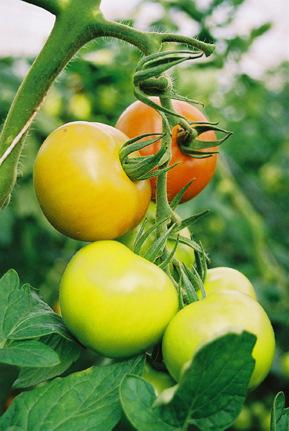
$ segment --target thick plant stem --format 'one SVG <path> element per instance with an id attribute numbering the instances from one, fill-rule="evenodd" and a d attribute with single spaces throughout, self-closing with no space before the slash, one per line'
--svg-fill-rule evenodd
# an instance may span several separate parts
<path id="1" fill-rule="evenodd" d="M 54 28 L 43 49 L 33 64 L 27 76 L 21 85 L 11 106 L 0 136 L 0 208 L 2 208 L 8 200 L 17 178 L 17 168 L 25 135 L 38 111 L 42 101 L 51 85 L 55 79 L 75 53 L 87 42 L 96 37 L 109 36 L 123 40 L 135 46 L 146 55 L 159 51 L 162 43 L 172 41 L 186 43 L 193 47 L 200 48 L 208 55 L 212 50 L 211 45 L 189 38 L 176 35 L 166 35 L 159 33 L 145 33 L 125 25 L 106 20 L 102 15 L 99 6 L 102 0 L 23 0 L 29 3 L 36 5 L 56 14 L 57 18 Z"/>
<path id="2" fill-rule="evenodd" d="M 27 3 L 29 3 L 33 5 L 38 6 L 56 15 L 62 10 L 61 3 L 59 0 L 21 0 Z"/>
<path id="3" fill-rule="evenodd" d="M 172 212 L 171 208 L 168 201 L 167 190 L 167 172 L 164 172 L 157 177 L 156 198 L 156 222 L 160 221 L 171 216 Z M 169 121 L 165 121 L 165 117 L 163 120 L 163 131 L 164 135 L 162 145 L 166 145 L 166 161 L 161 168 L 165 168 L 169 165 L 171 158 L 171 132 L 169 126 Z M 163 107 L 170 108 L 171 103 L 170 99 L 165 97 L 161 97 L 160 100 Z M 166 223 L 162 223 L 159 227 L 158 235 L 162 235 L 166 230 Z"/>
<path id="4" fill-rule="evenodd" d="M 54 80 L 70 59 L 74 54 L 89 38 L 85 31 L 85 22 L 82 27 L 79 22 L 76 24 L 76 16 L 67 15 L 59 16 L 51 33 L 42 51 L 37 59 L 32 66 L 26 78 L 21 85 L 11 107 L 0 136 L 0 207 L 2 207 L 13 187 L 17 176 L 17 166 L 20 154 L 24 136 L 37 112 L 46 93 Z M 75 27 L 75 31 L 70 30 Z"/>

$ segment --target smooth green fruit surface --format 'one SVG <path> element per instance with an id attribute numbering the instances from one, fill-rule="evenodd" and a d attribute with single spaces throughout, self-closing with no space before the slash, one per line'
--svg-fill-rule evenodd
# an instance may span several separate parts
<path id="1" fill-rule="evenodd" d="M 60 307 L 64 321 L 73 334 L 86 346 L 108 357 L 127 357 L 144 351 L 160 340 L 167 325 L 178 310 L 178 294 L 172 282 L 165 272 L 152 263 L 135 254 L 124 245 L 116 241 L 99 241 L 86 246 L 78 251 L 68 264 L 61 280 L 60 293 Z"/>
<path id="2" fill-rule="evenodd" d="M 214 294 L 202 300 L 192 303 L 181 310 L 172 320 L 166 329 L 163 341 L 163 353 L 164 361 L 170 373 L 177 382 L 181 375 L 184 365 L 191 361 L 197 352 L 202 346 L 227 333 L 240 333 L 243 331 L 247 331 L 256 335 L 257 339 L 253 352 L 253 356 L 256 362 L 250 383 L 250 387 L 254 387 L 261 383 L 268 373 L 271 367 L 275 350 L 275 340 L 274 333 L 269 318 L 259 303 L 248 296 L 237 292 L 227 291 Z"/>
<path id="3" fill-rule="evenodd" d="M 232 268 L 226 267 L 216 267 L 208 270 L 206 279 L 204 285 L 207 296 L 222 291 L 230 290 L 239 292 L 248 295 L 254 299 L 257 300 L 255 289 L 247 277 L 237 270 Z"/>

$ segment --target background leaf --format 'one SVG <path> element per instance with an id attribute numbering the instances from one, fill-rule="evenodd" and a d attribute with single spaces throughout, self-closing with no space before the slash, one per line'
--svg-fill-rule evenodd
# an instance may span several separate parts
<path id="1" fill-rule="evenodd" d="M 24 367 L 20 369 L 19 375 L 13 386 L 15 388 L 25 388 L 33 386 L 38 384 L 44 381 L 51 379 L 64 373 L 78 358 L 80 354 L 81 349 L 79 345 L 73 342 L 70 342 L 63 338 L 58 336 L 50 336 L 46 343 L 56 352 L 58 356 L 60 361 L 58 365 L 47 367 L 26 368 Z"/>
<path id="2" fill-rule="evenodd" d="M 289 429 L 289 409 L 285 407 L 285 397 L 283 392 L 279 392 L 276 396 L 274 400 L 271 417 L 271 426 L 270 430 L 273 431 L 288 431 Z"/>
<path id="3" fill-rule="evenodd" d="M 171 389 L 161 394 L 155 406 L 156 399 L 152 387 L 141 378 L 134 376 L 128 376 L 124 379 L 120 389 L 122 406 L 125 413 L 131 423 L 140 431 L 156 431 L 187 430 L 193 424 L 203 431 L 220 431 L 225 429 L 237 418 L 245 399 L 248 385 L 254 366 L 254 361 L 251 355 L 256 339 L 256 337 L 251 334 L 245 332 L 240 335 L 229 334 L 206 345 L 198 352 L 189 368 L 184 374 L 173 393 Z"/>
<path id="4" fill-rule="evenodd" d="M 52 348 L 38 340 L 27 340 L 21 341 L 14 342 L 10 344 L 6 347 L 0 349 L 0 363 L 22 367 L 45 367 L 49 366 L 51 367 L 57 365 L 60 361 L 58 355 Z"/>
<path id="5" fill-rule="evenodd" d="M 121 409 L 118 390 L 120 383 L 127 373 L 141 373 L 143 368 L 143 357 L 137 357 L 132 359 L 101 367 L 94 367 L 63 378 L 58 378 L 42 386 L 28 392 L 24 392 L 15 399 L 10 407 L 0 420 L 0 431 L 6 431 L 17 427 L 23 431 L 81 431 L 86 430 L 111 431 L 121 417 Z"/>
<path id="6" fill-rule="evenodd" d="M 66 338 L 71 338 L 60 317 L 44 302 L 40 299 L 27 283 L 21 287 L 17 273 L 13 270 L 9 270 L 0 280 L 0 345 L 4 346 L 8 340 L 19 340 L 36 338 L 53 333 L 56 333 Z"/>

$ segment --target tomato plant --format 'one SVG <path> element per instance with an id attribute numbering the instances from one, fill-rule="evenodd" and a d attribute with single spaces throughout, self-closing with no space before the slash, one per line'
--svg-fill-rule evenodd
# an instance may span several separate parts
<path id="1" fill-rule="evenodd" d="M 171 164 L 178 163 L 175 167 L 168 172 L 168 176 L 167 193 L 170 200 L 184 187 L 191 181 L 193 182 L 186 191 L 183 197 L 183 201 L 187 201 L 195 196 L 203 190 L 213 177 L 216 168 L 217 156 L 218 155 L 214 154 L 207 158 L 195 158 L 183 153 L 179 147 L 177 139 L 174 139 L 172 143 L 172 153 Z M 130 138 L 146 133 L 155 132 L 160 132 L 162 127 L 162 121 L 161 117 L 157 111 L 151 107 L 139 101 L 137 101 L 128 107 L 121 115 L 116 125 L 116 127 L 122 131 Z M 174 100 L 173 105 L 176 111 L 187 119 L 194 122 L 203 122 L 207 121 L 205 115 L 197 108 L 186 102 Z M 213 144 L 216 140 L 216 134 L 212 131 L 206 131 L 199 136 L 199 141 L 211 141 L 213 146 L 201 151 L 217 151 Z M 157 142 L 139 151 L 144 155 L 156 153 L 159 149 L 161 143 Z M 156 179 L 152 177 L 151 181 L 154 198 L 155 197 L 156 183 Z"/>
<path id="2" fill-rule="evenodd" d="M 205 280 L 205 286 L 206 294 L 209 295 L 223 291 L 230 290 L 239 292 L 248 295 L 254 299 L 257 299 L 255 290 L 248 278 L 240 272 L 232 268 L 222 267 L 212 268 L 208 270 L 206 279 Z"/>
<path id="3" fill-rule="evenodd" d="M 247 295 L 243 295 L 238 292 L 228 291 L 223 291 L 209 296 L 205 299 L 192 303 L 180 311 L 170 323 L 165 333 L 163 341 L 163 354 L 165 363 L 171 375 L 179 381 L 184 365 L 191 360 L 199 349 L 206 343 L 221 335 L 232 332 L 248 331 L 256 335 L 257 339 L 253 352 L 253 357 L 256 362 L 250 383 L 250 388 L 255 387 L 261 383 L 268 373 L 271 367 L 275 351 L 275 342 L 274 333 L 269 319 L 262 307 L 254 300 Z M 186 338 L 182 338 L 182 334 L 186 334 Z"/>
<path id="4" fill-rule="evenodd" d="M 275 348 L 274 333 L 268 316 L 256 299 L 254 288 L 246 277 L 232 268 L 214 268 L 207 271 L 209 256 L 192 227 L 208 210 L 181 216 L 177 206 L 200 193 L 213 177 L 217 161 L 217 148 L 230 134 L 207 120 L 203 113 L 193 106 L 197 102 L 176 92 L 169 70 L 182 63 L 196 60 L 213 52 L 213 45 L 180 34 L 140 31 L 131 26 L 107 20 L 101 11 L 101 0 L 24 0 L 46 9 L 56 16 L 55 25 L 43 49 L 20 86 L 0 135 L 0 208 L 7 205 L 16 180 L 24 139 L 50 86 L 74 54 L 89 41 L 102 36 L 116 37 L 137 47 L 143 54 L 137 58 L 132 81 L 134 94 L 138 100 L 121 115 L 116 128 L 104 124 L 81 121 L 65 124 L 50 134 L 40 149 L 34 165 L 34 182 L 36 194 L 45 216 L 56 229 L 71 238 L 93 243 L 79 249 L 79 242 L 58 240 L 64 255 L 52 257 L 55 262 L 50 271 L 52 281 L 59 290 L 59 301 L 51 300 L 52 308 L 27 284 L 22 286 L 15 270 L 10 270 L 0 280 L 0 408 L 7 410 L 0 419 L 0 431 L 17 428 L 26 431 L 82 430 L 86 428 L 109 431 L 123 427 L 140 431 L 165 431 L 197 429 L 211 431 L 227 429 L 238 418 L 248 390 L 260 384 L 271 369 Z M 77 83 L 77 94 L 70 98 L 68 114 L 84 119 L 91 115 L 95 103 Z M 289 419 L 280 393 L 273 404 L 272 424 Z M 10 406 L 4 405 L 9 396 L 22 392 Z M 257 231 L 256 239 L 263 244 L 262 231 Z M 215 132 L 225 132 L 225 137 L 218 140 Z M 109 91 L 114 101 L 120 92 Z M 148 210 L 151 197 L 157 202 Z M 251 226 L 258 229 L 258 216 Z M 265 261 L 261 252 L 257 259 Z M 113 112 L 106 120 L 113 121 Z M 59 276 L 66 262 L 66 270 Z"/>
<path id="5" fill-rule="evenodd" d="M 127 357 L 144 351 L 159 341 L 167 325 L 178 309 L 178 295 L 170 279 L 162 270 L 152 263 L 136 255 L 121 243 L 112 241 L 99 241 L 82 248 L 72 259 L 65 270 L 60 287 L 60 307 L 63 318 L 68 327 L 77 338 L 85 345 L 106 356 L 113 357 Z"/>
<path id="6" fill-rule="evenodd" d="M 188 245 L 179 242 L 176 249 L 174 256 L 178 260 L 186 265 L 190 268 L 192 267 L 195 261 L 195 254 L 193 249 Z M 139 232 L 141 228 L 141 224 L 118 239 L 118 240 L 123 243 L 130 248 L 133 249 L 135 241 Z M 155 203 L 151 202 L 147 211 L 146 216 L 148 228 L 152 226 L 155 219 L 156 212 L 156 208 Z M 154 234 L 149 236 L 145 242 L 142 250 L 144 254 L 151 248 L 153 244 L 156 240 L 156 234 Z M 167 248 L 169 253 L 173 251 L 176 243 L 176 239 L 170 237 L 167 242 Z M 184 228 L 179 231 L 179 234 L 188 239 L 191 237 L 190 232 L 188 228 Z"/>
<path id="7" fill-rule="evenodd" d="M 104 239 L 113 239 L 125 233 L 138 224 L 146 212 L 151 196 L 149 181 L 132 182 L 123 170 L 120 164 L 118 153 L 121 146 L 127 139 L 125 135 L 111 127 L 100 123 L 74 122 L 62 126 L 53 132 L 42 145 L 36 159 L 34 169 L 34 181 L 36 193 L 42 209 L 44 213 L 53 226 L 61 232 L 73 238 L 88 241 Z"/>

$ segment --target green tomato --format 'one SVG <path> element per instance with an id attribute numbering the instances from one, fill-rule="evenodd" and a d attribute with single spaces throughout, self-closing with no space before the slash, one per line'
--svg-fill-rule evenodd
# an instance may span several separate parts
<path id="1" fill-rule="evenodd" d="M 249 280 L 240 272 L 234 269 L 226 267 L 216 267 L 208 270 L 206 279 L 204 285 L 207 296 L 218 292 L 230 290 L 239 292 L 248 295 L 254 299 L 257 300 L 256 294 L 254 288 Z"/>
<path id="2" fill-rule="evenodd" d="M 289 352 L 286 352 L 282 354 L 279 361 L 280 365 L 280 367 L 282 374 L 288 378 L 289 378 Z"/>
<path id="3" fill-rule="evenodd" d="M 174 257 L 184 264 L 189 268 L 193 266 L 195 262 L 195 254 L 193 249 L 189 246 L 185 244 L 179 243 L 175 252 Z M 131 249 L 133 249 L 135 239 L 140 229 L 141 224 L 134 229 L 130 231 L 118 239 L 121 242 Z M 152 201 L 146 214 L 148 222 L 147 226 L 148 228 L 152 226 L 155 216 L 156 210 L 156 206 Z M 146 252 L 150 249 L 152 245 L 155 240 L 155 236 L 151 235 L 144 243 L 144 252 Z M 172 238 L 167 241 L 167 249 L 170 253 L 174 248 L 176 241 Z M 190 239 L 191 237 L 190 232 L 188 228 L 183 228 L 179 233 L 186 238 Z"/>
<path id="4" fill-rule="evenodd" d="M 257 340 L 253 350 L 253 356 L 256 362 L 249 386 L 254 387 L 261 383 L 268 373 L 271 367 L 275 350 L 275 342 L 274 333 L 269 318 L 258 302 L 246 295 L 231 291 L 226 291 L 211 295 L 202 300 L 192 303 L 181 310 L 172 320 L 166 329 L 163 341 L 163 357 L 168 370 L 175 380 L 179 381 L 184 365 L 193 359 L 199 349 L 206 344 L 223 335 L 230 333 L 239 333 L 243 331 L 247 331 L 256 335 Z"/>
<path id="5" fill-rule="evenodd" d="M 67 326 L 81 343 L 105 356 L 117 358 L 126 357 L 140 353 L 155 344 L 160 340 L 167 325 L 178 310 L 178 294 L 172 282 L 165 272 L 152 263 L 135 254 L 124 245 L 116 241 L 99 241 L 88 245 L 78 251 L 68 264 L 62 277 L 60 289 L 60 306 L 63 319 Z"/>
<path id="6" fill-rule="evenodd" d="M 244 406 L 243 407 L 235 422 L 234 423 L 234 428 L 241 431 L 242 430 L 247 431 L 251 429 L 252 425 L 252 415 L 248 407 Z"/>
<path id="7" fill-rule="evenodd" d="M 168 388 L 175 385 L 176 383 L 171 377 L 168 373 L 160 371 L 155 370 L 154 368 L 147 363 L 146 363 L 144 368 L 143 377 L 146 381 L 148 381 L 153 387 L 157 396 L 163 391 Z"/>

